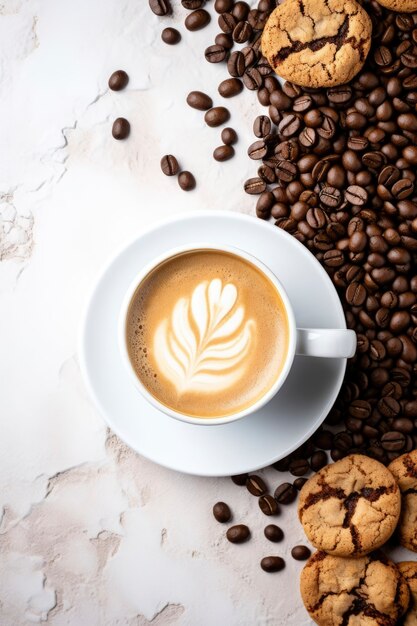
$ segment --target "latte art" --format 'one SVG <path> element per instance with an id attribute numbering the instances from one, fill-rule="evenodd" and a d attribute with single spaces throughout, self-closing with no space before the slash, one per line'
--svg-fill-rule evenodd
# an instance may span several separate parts
<path id="1" fill-rule="evenodd" d="M 279 375 L 287 355 L 289 330 L 285 307 L 273 283 L 253 264 L 236 255 L 226 252 L 205 249 L 178 254 L 161 263 L 148 274 L 137 289 L 130 304 L 127 316 L 126 335 L 129 357 L 139 379 L 149 393 L 161 403 L 178 413 L 201 418 L 210 418 L 228 416 L 253 405 L 270 389 Z"/>
<path id="2" fill-rule="evenodd" d="M 203 281 L 198 284 L 189 297 L 182 297 L 176 302 L 171 315 L 160 323 L 156 330 L 153 347 L 154 357 L 161 371 L 173 383 L 179 394 L 191 391 L 206 393 L 223 390 L 233 385 L 245 372 L 245 357 L 255 341 L 256 321 L 246 318 L 244 305 L 238 303 L 238 290 L 232 282 L 225 285 L 217 278 L 210 281 Z"/>

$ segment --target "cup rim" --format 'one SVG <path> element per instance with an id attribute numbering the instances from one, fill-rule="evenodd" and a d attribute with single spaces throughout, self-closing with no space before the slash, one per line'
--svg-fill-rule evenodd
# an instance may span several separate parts
<path id="1" fill-rule="evenodd" d="M 183 422 L 199 425 L 217 425 L 230 423 L 241 419 L 259 410 L 273 398 L 285 382 L 293 363 L 296 349 L 296 326 L 294 312 L 288 296 L 282 284 L 273 272 L 265 264 L 252 254 L 235 246 L 196 242 L 196 243 L 173 247 L 156 257 L 142 268 L 131 282 L 125 294 L 120 309 L 118 327 L 118 337 L 119 349 L 126 368 L 135 386 L 146 400 L 157 409 L 169 416 Z M 203 250 L 215 250 L 232 254 L 242 258 L 253 265 L 269 279 L 276 289 L 284 304 L 289 328 L 288 346 L 284 364 L 273 385 L 255 403 L 240 411 L 221 417 L 190 416 L 174 410 L 162 403 L 149 392 L 138 376 L 131 362 L 127 345 L 127 314 L 134 295 L 147 275 L 165 261 L 180 254 Z"/>

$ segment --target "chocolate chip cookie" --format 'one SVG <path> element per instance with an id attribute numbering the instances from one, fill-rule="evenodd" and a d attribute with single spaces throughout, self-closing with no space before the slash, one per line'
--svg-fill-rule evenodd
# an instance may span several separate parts
<path id="1" fill-rule="evenodd" d="M 417 553 L 417 449 L 395 459 L 388 467 L 396 479 L 398 483 L 401 493 L 402 501 L 400 520 L 397 531 L 401 545 Z"/>
<path id="2" fill-rule="evenodd" d="M 408 561 L 399 563 L 398 562 L 397 566 L 402 575 L 405 579 L 408 585 L 410 592 L 410 605 L 402 623 L 405 626 L 416 626 L 417 622 L 417 562 Z"/>
<path id="3" fill-rule="evenodd" d="M 363 455 L 351 455 L 333 464 L 328 465 L 307 481 L 300 493 L 298 508 L 299 518 L 310 541 L 316 548 L 337 556 L 362 556 L 382 546 L 394 531 L 400 515 L 401 499 L 399 488 L 391 472 L 379 462 Z"/>
<path id="4" fill-rule="evenodd" d="M 349 81 L 362 67 L 370 48 L 372 27 L 368 13 L 354 0 L 286 0 L 271 13 L 262 35 L 262 52 L 278 75 L 285 79 L 302 86 L 314 88 L 335 86 Z"/>
<path id="5" fill-rule="evenodd" d="M 417 0 L 377 0 L 379 4 L 393 11 L 400 12 L 412 12 L 417 11 Z"/>
<path id="6" fill-rule="evenodd" d="M 343 558 L 332 556 L 321 551 L 315 553 L 308 561 L 301 574 L 300 588 L 303 601 L 312 619 L 322 626 L 394 626 L 407 609 L 409 601 L 409 590 L 407 584 L 396 565 L 379 552 L 360 558 Z"/>

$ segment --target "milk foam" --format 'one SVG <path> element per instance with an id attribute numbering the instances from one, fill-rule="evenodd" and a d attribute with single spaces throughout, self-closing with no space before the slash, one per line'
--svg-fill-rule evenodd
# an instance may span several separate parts
<path id="1" fill-rule="evenodd" d="M 238 288 L 232 283 L 223 284 L 222 279 L 202 280 L 189 295 L 178 299 L 169 315 L 156 328 L 153 341 L 153 355 L 160 371 L 174 386 L 178 394 L 189 392 L 211 393 L 229 389 L 244 375 L 247 365 L 245 358 L 249 351 L 256 332 L 256 322 L 246 315 L 244 305 L 239 302 Z"/>

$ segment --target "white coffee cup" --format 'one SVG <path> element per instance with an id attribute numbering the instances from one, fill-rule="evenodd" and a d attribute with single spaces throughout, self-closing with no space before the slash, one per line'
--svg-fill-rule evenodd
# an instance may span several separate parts
<path id="1" fill-rule="evenodd" d="M 356 335 L 354 331 L 345 328 L 337 329 L 321 329 L 297 328 L 291 303 L 285 290 L 278 278 L 267 266 L 252 255 L 238 248 L 222 245 L 213 245 L 205 243 L 197 243 L 175 248 L 156 258 L 139 272 L 129 287 L 123 300 L 120 312 L 118 333 L 120 352 L 127 371 L 136 387 L 146 400 L 157 409 L 174 418 L 189 423 L 203 425 L 214 425 L 223 424 L 235 421 L 255 412 L 267 403 L 277 394 L 284 383 L 291 369 L 295 355 L 330 358 L 350 358 L 355 354 L 356 346 Z M 275 287 L 285 306 L 288 322 L 289 339 L 287 352 L 283 366 L 278 373 L 274 383 L 259 400 L 243 410 L 223 417 L 206 418 L 186 415 L 171 409 L 159 401 L 149 392 L 136 373 L 129 356 L 126 327 L 129 307 L 133 297 L 141 284 L 150 272 L 169 259 L 183 253 L 208 249 L 232 254 L 249 262 L 265 275 Z"/>

